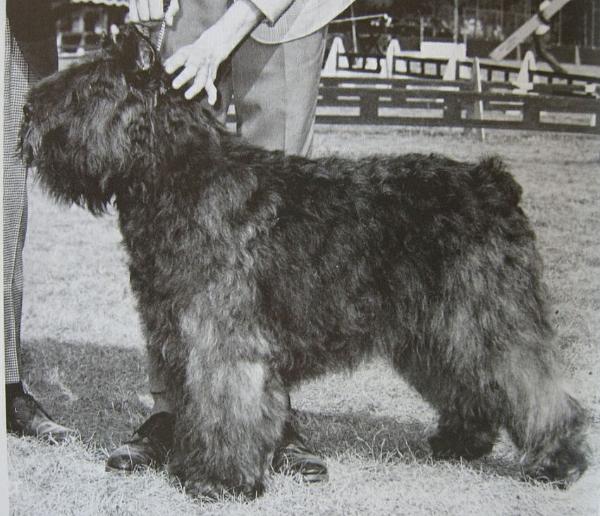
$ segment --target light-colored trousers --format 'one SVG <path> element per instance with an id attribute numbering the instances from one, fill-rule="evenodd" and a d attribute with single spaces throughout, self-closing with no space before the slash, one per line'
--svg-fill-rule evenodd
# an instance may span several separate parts
<path id="1" fill-rule="evenodd" d="M 321 68 L 325 44 L 326 27 L 305 37 L 282 44 L 265 44 L 257 42 L 250 37 L 246 38 L 235 51 L 228 62 L 222 64 L 219 71 L 219 84 L 220 100 L 216 112 L 223 117 L 231 101 L 232 94 L 236 112 L 238 132 L 249 142 L 270 150 L 283 150 L 288 154 L 307 155 L 311 146 Z M 164 56 L 168 57 L 180 47 L 191 43 L 223 14 L 227 7 L 227 0 L 182 0 L 180 9 L 173 27 L 167 30 L 164 41 Z"/>
<path id="2" fill-rule="evenodd" d="M 250 37 L 246 38 L 234 52 L 229 61 L 221 65 L 218 80 L 219 100 L 216 107 L 217 114 L 223 121 L 232 98 L 235 106 L 238 133 L 249 143 L 271 150 L 282 150 L 288 154 L 307 156 L 311 150 L 320 76 L 325 45 L 326 27 L 302 38 L 281 44 L 266 44 L 255 41 Z M 223 14 L 227 7 L 227 0 L 183 0 L 175 24 L 165 35 L 163 53 L 167 58 L 180 47 L 191 43 Z M 148 368 L 150 391 L 154 394 L 165 393 L 165 381 L 162 370 L 156 367 L 157 361 L 150 359 Z"/>

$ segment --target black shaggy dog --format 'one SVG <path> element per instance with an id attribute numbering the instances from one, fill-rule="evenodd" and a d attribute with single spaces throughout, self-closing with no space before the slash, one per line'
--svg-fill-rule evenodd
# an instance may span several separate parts
<path id="1" fill-rule="evenodd" d="M 580 404 L 566 392 L 558 376 L 534 235 L 519 205 L 521 189 L 497 158 L 475 164 L 461 163 L 440 156 L 404 155 L 353 160 L 331 157 L 311 160 L 258 149 L 229 134 L 197 103 L 166 87 L 169 81 L 149 43 L 132 30 L 128 31 L 98 60 L 58 73 L 31 90 L 22 135 L 22 152 L 49 192 L 60 201 L 79 204 L 99 215 L 113 198 L 130 261 L 131 284 L 138 303 L 151 359 L 168 372 L 172 397 L 178 400 L 174 446 L 170 468 L 194 495 L 213 495 L 224 490 L 259 494 L 272 453 L 280 441 L 289 408 L 286 393 L 297 382 L 343 368 L 353 368 L 370 357 L 381 356 L 440 412 L 439 428 L 430 441 L 435 456 L 477 458 L 491 451 L 500 429 L 505 427 L 521 453 L 525 476 L 568 484 L 581 476 L 587 465 L 583 435 L 586 418 Z"/>

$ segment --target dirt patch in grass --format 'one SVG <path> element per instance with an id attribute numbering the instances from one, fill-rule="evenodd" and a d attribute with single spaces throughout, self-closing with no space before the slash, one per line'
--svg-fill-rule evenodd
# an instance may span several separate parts
<path id="1" fill-rule="evenodd" d="M 192 502 L 166 474 L 148 473 L 125 477 L 103 472 L 106 452 L 126 438 L 147 415 L 150 405 L 145 374 L 144 344 L 129 286 L 126 260 L 114 214 L 97 219 L 80 209 L 56 206 L 33 184 L 30 190 L 30 219 L 25 258 L 26 284 L 23 329 L 24 361 L 30 386 L 56 419 L 81 430 L 82 440 L 54 448 L 28 439 L 9 438 L 10 498 L 14 515 L 173 514 L 408 514 L 496 514 L 591 515 L 597 512 L 600 489 L 600 239 L 600 140 L 589 137 L 491 131 L 483 144 L 452 130 L 404 130 L 393 127 L 319 127 L 314 147 L 318 155 L 333 153 L 358 157 L 372 153 L 437 152 L 468 160 L 495 153 L 504 157 L 524 189 L 524 206 L 536 231 L 552 298 L 558 347 L 574 392 L 591 412 L 590 444 L 594 453 L 590 470 L 569 492 L 521 482 L 514 448 L 505 435 L 489 457 L 469 464 L 432 462 L 426 436 L 435 429 L 436 414 L 381 362 L 367 365 L 353 375 L 338 374 L 307 384 L 292 395 L 292 403 L 300 412 L 301 425 L 312 446 L 328 459 L 331 480 L 328 484 L 308 487 L 281 475 L 272 476 L 265 497 L 253 502 L 229 500 L 207 505 Z"/>

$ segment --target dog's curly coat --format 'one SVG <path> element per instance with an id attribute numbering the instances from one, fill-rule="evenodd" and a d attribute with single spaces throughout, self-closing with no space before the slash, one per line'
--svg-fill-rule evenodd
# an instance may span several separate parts
<path id="1" fill-rule="evenodd" d="M 505 427 L 521 452 L 525 476 L 567 484 L 577 479 L 587 466 L 583 435 L 586 417 L 580 405 L 564 390 L 557 373 L 538 256 L 529 222 L 519 206 L 521 189 L 497 158 L 470 165 L 434 155 L 372 156 L 358 161 L 332 157 L 310 160 L 254 148 L 225 131 L 200 105 L 165 87 L 169 82 L 147 41 L 129 29 L 102 58 L 59 73 L 31 90 L 22 135 L 22 152 L 52 196 L 101 214 L 114 197 L 130 262 L 131 285 L 137 299 L 151 359 L 168 372 L 172 397 L 178 401 L 172 471 L 182 477 L 191 493 L 212 495 L 226 489 L 252 494 L 261 491 L 270 456 L 279 442 L 288 413 L 286 389 L 299 381 L 342 368 L 352 368 L 372 356 L 382 356 L 440 412 L 439 429 L 430 441 L 435 456 L 475 458 L 491 451 L 500 428 Z"/>

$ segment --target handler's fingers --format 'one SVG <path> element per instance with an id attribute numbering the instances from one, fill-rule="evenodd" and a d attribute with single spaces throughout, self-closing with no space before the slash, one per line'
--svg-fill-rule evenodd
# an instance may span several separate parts
<path id="1" fill-rule="evenodd" d="M 137 0 L 129 0 L 129 18 L 130 22 L 135 23 L 139 22 L 140 20 L 137 7 Z"/>
<path id="2" fill-rule="evenodd" d="M 205 91 L 206 89 L 208 103 L 212 106 L 216 104 L 218 92 L 216 87 L 214 83 L 216 76 L 216 69 L 214 73 L 211 68 L 211 73 L 209 73 L 205 86 Z"/>
<path id="3" fill-rule="evenodd" d="M 172 26 L 174 19 L 174 18 L 179 11 L 179 4 L 178 0 L 171 0 L 170 4 L 165 14 L 165 21 L 168 26 Z"/>
<path id="4" fill-rule="evenodd" d="M 150 11 L 148 3 L 148 0 L 136 0 L 137 9 L 138 17 L 139 21 L 146 22 L 150 20 Z"/>
<path id="5" fill-rule="evenodd" d="M 170 57 L 164 62 L 164 67 L 165 71 L 169 74 L 173 74 L 177 70 L 186 64 L 188 58 L 190 54 L 188 47 L 183 47 Z"/>
<path id="6" fill-rule="evenodd" d="M 163 0 L 148 0 L 149 6 L 150 19 L 155 20 L 159 20 L 163 18 Z"/>
<path id="7" fill-rule="evenodd" d="M 186 65 L 182 72 L 173 80 L 172 84 L 173 88 L 178 89 L 182 86 L 187 83 L 192 79 L 198 77 L 199 71 L 197 67 Z M 202 68 L 199 72 L 205 73 Z"/>
<path id="8" fill-rule="evenodd" d="M 206 89 L 208 103 L 212 106 L 214 106 L 217 100 L 218 92 L 213 82 L 209 80 L 206 84 L 205 87 L 205 91 Z"/>
<path id="9" fill-rule="evenodd" d="M 194 97 L 198 94 L 206 87 L 207 81 L 209 78 L 209 73 L 208 66 L 204 66 L 199 70 L 191 87 L 186 90 L 185 94 L 185 98 L 189 100 Z"/>

